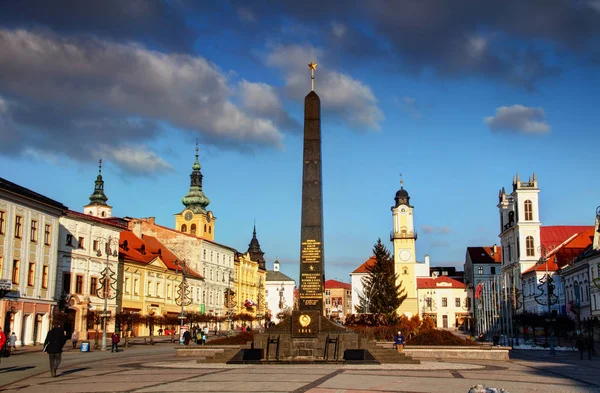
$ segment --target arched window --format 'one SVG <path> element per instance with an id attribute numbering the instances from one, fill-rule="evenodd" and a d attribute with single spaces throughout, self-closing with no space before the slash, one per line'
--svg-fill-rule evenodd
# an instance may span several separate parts
<path id="1" fill-rule="evenodd" d="M 211 232 L 211 226 L 208 227 L 209 235 Z"/>
<path id="2" fill-rule="evenodd" d="M 181 227 L 181 232 L 187 232 L 187 226 L 186 224 L 182 224 Z"/>
<path id="3" fill-rule="evenodd" d="M 203 250 L 203 259 L 207 260 L 206 259 L 206 250 Z"/>
<path id="4" fill-rule="evenodd" d="M 527 236 L 526 239 L 526 255 L 529 256 L 535 256 L 534 240 L 532 236 Z"/>
<path id="5" fill-rule="evenodd" d="M 207 232 L 207 226 L 205 223 L 204 228 L 204 232 Z"/>
<path id="6" fill-rule="evenodd" d="M 105 217 L 105 213 L 104 210 L 101 214 L 102 217 Z"/>
<path id="7" fill-rule="evenodd" d="M 532 221 L 533 219 L 533 212 L 532 203 L 530 200 L 526 200 L 524 203 L 525 215 L 525 220 L 528 221 Z"/>
<path id="8" fill-rule="evenodd" d="M 190 233 L 192 234 L 196 234 L 196 224 L 191 224 L 190 229 Z"/>

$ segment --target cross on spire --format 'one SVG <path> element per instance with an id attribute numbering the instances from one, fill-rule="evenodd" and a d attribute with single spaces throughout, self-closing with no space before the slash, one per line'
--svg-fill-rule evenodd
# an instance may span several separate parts
<path id="1" fill-rule="evenodd" d="M 102 166 L 102 159 L 100 159 L 99 162 L 99 174 L 101 174 Z"/>
<path id="2" fill-rule="evenodd" d="M 403 182 L 404 182 L 403 178 L 403 174 L 401 172 L 400 175 L 400 179 L 401 177 L 400 182 L 401 188 L 403 188 Z"/>

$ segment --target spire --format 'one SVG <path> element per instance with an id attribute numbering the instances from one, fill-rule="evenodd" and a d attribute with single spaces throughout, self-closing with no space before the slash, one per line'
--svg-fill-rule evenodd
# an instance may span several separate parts
<path id="1" fill-rule="evenodd" d="M 201 167 L 198 158 L 198 141 L 196 141 L 196 148 L 195 161 L 192 167 L 192 172 L 190 176 L 190 188 L 186 196 L 182 200 L 183 204 L 194 213 L 206 213 L 206 207 L 209 205 L 210 201 L 203 192 L 202 187 L 202 182 L 203 176 L 200 171 Z"/>
<path id="2" fill-rule="evenodd" d="M 397 191 L 394 200 L 395 198 L 395 205 L 393 208 L 400 206 L 402 204 L 406 205 L 410 207 L 410 199 L 409 195 L 407 191 L 403 189 L 403 184 L 404 182 L 402 172 L 400 175 L 401 179 L 400 180 L 401 189 Z"/>
<path id="3" fill-rule="evenodd" d="M 104 182 L 102 176 L 102 158 L 99 161 L 99 172 L 96 180 L 93 194 L 89 197 L 90 201 L 90 205 L 107 205 L 106 202 L 108 198 L 104 193 Z"/>
<path id="4" fill-rule="evenodd" d="M 259 263 L 259 268 L 264 270 L 266 269 L 265 264 L 264 253 L 261 249 L 256 233 L 256 226 L 254 222 L 253 236 L 251 240 L 247 251 L 250 255 L 250 259 Z"/>

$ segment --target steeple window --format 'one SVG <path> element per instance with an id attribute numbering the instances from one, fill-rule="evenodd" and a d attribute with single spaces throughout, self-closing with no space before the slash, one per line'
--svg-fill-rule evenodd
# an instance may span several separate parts
<path id="1" fill-rule="evenodd" d="M 182 224 L 181 227 L 181 232 L 182 232 L 186 233 L 187 231 L 187 226 L 186 224 Z"/>
<path id="2" fill-rule="evenodd" d="M 212 228 L 210 225 L 208 228 L 209 234 L 213 233 L 212 232 Z"/>
<path id="3" fill-rule="evenodd" d="M 196 233 L 196 224 L 191 224 L 190 229 L 190 233 L 195 235 Z"/>
<path id="4" fill-rule="evenodd" d="M 528 257 L 531 256 L 535 256 L 534 240 L 532 236 L 527 236 L 526 239 L 526 254 Z"/>
<path id="5" fill-rule="evenodd" d="M 205 223 L 204 228 L 204 232 L 207 232 L 207 226 Z"/>
<path id="6" fill-rule="evenodd" d="M 528 221 L 532 221 L 533 219 L 533 208 L 531 200 L 527 200 L 524 202 L 524 206 L 525 220 Z"/>

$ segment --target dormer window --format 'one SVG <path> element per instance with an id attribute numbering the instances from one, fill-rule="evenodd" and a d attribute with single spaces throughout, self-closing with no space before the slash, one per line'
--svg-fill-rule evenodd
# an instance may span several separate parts
<path id="1" fill-rule="evenodd" d="M 128 242 L 126 239 L 123 243 L 123 248 L 126 252 L 128 249 Z"/>
<path id="2" fill-rule="evenodd" d="M 145 245 L 142 245 L 140 249 L 141 254 L 145 254 L 146 252 Z"/>

